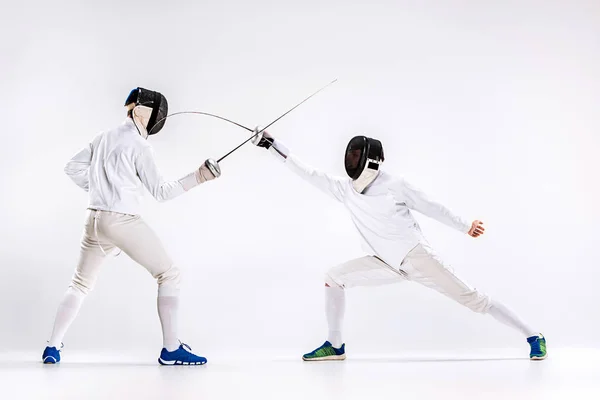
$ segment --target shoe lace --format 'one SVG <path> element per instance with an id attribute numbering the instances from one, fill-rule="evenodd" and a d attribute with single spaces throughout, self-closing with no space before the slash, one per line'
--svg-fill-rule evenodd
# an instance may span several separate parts
<path id="1" fill-rule="evenodd" d="M 187 349 L 187 350 L 191 352 L 192 350 L 190 346 L 182 342 L 180 341 L 182 340 L 179 340 L 180 344 L 181 345 Z"/>
<path id="2" fill-rule="evenodd" d="M 538 338 L 533 342 L 531 344 L 532 351 L 539 353 L 543 352 L 543 347 L 545 347 L 545 343 L 539 338 Z"/>
<path id="3" fill-rule="evenodd" d="M 62 342 L 61 342 L 61 345 L 59 349 L 56 349 L 60 352 L 64 347 L 64 343 Z M 49 341 L 50 340 L 45 341 L 49 344 L 48 345 L 50 344 Z"/>

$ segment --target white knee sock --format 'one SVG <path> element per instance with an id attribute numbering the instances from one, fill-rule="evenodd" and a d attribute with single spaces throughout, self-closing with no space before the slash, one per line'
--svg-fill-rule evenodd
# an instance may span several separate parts
<path id="1" fill-rule="evenodd" d="M 58 308 L 55 319 L 53 331 L 49 343 L 49 347 L 55 347 L 60 350 L 63 338 L 71 324 L 77 316 L 85 297 L 85 294 L 79 290 L 69 286 Z"/>
<path id="2" fill-rule="evenodd" d="M 179 347 L 180 343 L 178 338 L 177 329 L 178 320 L 177 319 L 178 314 L 179 298 L 176 296 L 159 296 L 157 298 L 157 303 L 159 318 L 161 323 L 163 335 L 163 347 L 167 349 L 167 351 L 174 351 Z"/>
<path id="3" fill-rule="evenodd" d="M 326 307 L 326 313 L 329 331 L 327 340 L 336 348 L 339 348 L 343 344 L 341 331 L 343 318 L 345 310 L 345 293 L 344 289 L 336 286 L 326 286 L 325 289 L 326 299 L 325 303 Z"/>
<path id="4" fill-rule="evenodd" d="M 536 336 L 540 333 L 534 331 L 512 311 L 502 304 L 496 301 L 492 301 L 492 305 L 489 310 L 488 313 L 498 321 L 506 325 L 523 333 L 527 337 Z"/>

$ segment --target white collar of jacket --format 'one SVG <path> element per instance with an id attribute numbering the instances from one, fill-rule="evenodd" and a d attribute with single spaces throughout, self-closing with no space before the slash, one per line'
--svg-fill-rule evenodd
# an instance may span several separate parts
<path id="1" fill-rule="evenodd" d="M 133 119 L 129 117 L 127 117 L 123 123 L 123 125 L 127 127 L 127 130 L 132 131 L 130 132 L 140 136 L 145 139 L 147 139 L 149 135 L 144 136 L 143 133 L 147 133 L 143 126 L 141 132 L 137 125 Z"/>
<path id="2" fill-rule="evenodd" d="M 131 117 L 129 117 L 132 121 L 139 134 L 145 139 L 148 139 L 147 125 L 151 116 L 152 112 L 152 108 L 145 106 L 137 105 L 136 107 L 132 102 L 127 108 L 128 111 L 131 111 Z"/>
<path id="3" fill-rule="evenodd" d="M 352 181 L 352 185 L 355 190 L 359 193 L 361 193 L 377 178 L 379 174 L 379 170 L 369 168 L 365 168 L 361 174 L 357 179 Z"/>

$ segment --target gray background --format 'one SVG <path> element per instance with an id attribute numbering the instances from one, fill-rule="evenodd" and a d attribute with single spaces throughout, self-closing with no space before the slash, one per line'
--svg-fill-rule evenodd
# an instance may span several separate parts
<path id="1" fill-rule="evenodd" d="M 138 85 L 164 92 L 172 111 L 201 110 L 219 114 L 251 126 L 268 122 L 335 77 L 339 81 L 282 120 L 270 130 L 308 163 L 333 173 L 343 174 L 343 150 L 350 137 L 364 132 L 383 141 L 387 157 L 385 169 L 409 179 L 467 219 L 483 219 L 488 233 L 475 240 L 419 215 L 426 236 L 457 272 L 473 285 L 502 300 L 548 337 L 549 347 L 595 347 L 600 329 L 598 282 L 598 144 L 600 92 L 600 3 L 593 1 L 452 1 L 331 2 L 327 1 L 78 2 L 22 2 L 4 6 L 1 18 L 0 112 L 2 116 L 0 239 L 0 351 L 41 351 L 50 335 L 55 311 L 70 280 L 77 258 L 88 196 L 62 173 L 66 161 L 100 131 L 120 124 L 124 117 L 122 104 L 130 89 Z M 181 339 L 204 355 L 258 351 L 298 355 L 319 345 L 326 338 L 322 277 L 328 267 L 364 254 L 344 209 L 287 171 L 269 153 L 248 144 L 222 163 L 223 177 L 163 205 L 146 196 L 143 215 L 160 236 L 183 272 Z M 412 283 L 349 291 L 344 339 L 353 352 L 466 351 L 492 347 L 527 349 L 521 335 Z M 89 297 L 64 341 L 70 351 L 157 351 L 162 343 L 155 303 L 156 283 L 146 271 L 123 255 L 105 263 L 95 291 Z M 194 115 L 171 118 L 161 133 L 151 138 L 163 176 L 174 180 L 193 170 L 207 157 L 218 158 L 248 136 L 246 132 L 217 120 Z"/>

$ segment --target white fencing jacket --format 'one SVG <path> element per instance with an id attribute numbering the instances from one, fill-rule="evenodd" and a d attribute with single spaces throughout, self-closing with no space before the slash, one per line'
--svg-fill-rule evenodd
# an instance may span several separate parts
<path id="1" fill-rule="evenodd" d="M 66 164 L 64 171 L 77 185 L 89 193 L 89 208 L 126 214 L 138 215 L 144 186 L 158 201 L 166 201 L 176 197 L 199 184 L 199 170 L 195 171 L 178 180 L 172 181 L 165 181 L 161 175 L 155 163 L 152 146 L 139 133 L 132 120 L 128 117 L 122 124 L 110 130 L 100 133 L 86 146 L 82 149 Z"/>
<path id="2" fill-rule="evenodd" d="M 279 153 L 287 154 L 287 158 L 278 157 L 291 171 L 343 204 L 348 211 L 354 224 L 361 236 L 364 250 L 371 255 L 376 255 L 391 266 L 399 267 L 408 252 L 420 243 L 427 243 L 418 224 L 410 210 L 415 210 L 461 232 L 467 233 L 472 225 L 441 204 L 430 199 L 421 191 L 402 178 L 396 178 L 381 169 L 374 182 L 370 184 L 361 195 L 353 188 L 351 178 L 333 176 L 317 170 L 305 164 L 276 139 L 273 146 Z"/>

